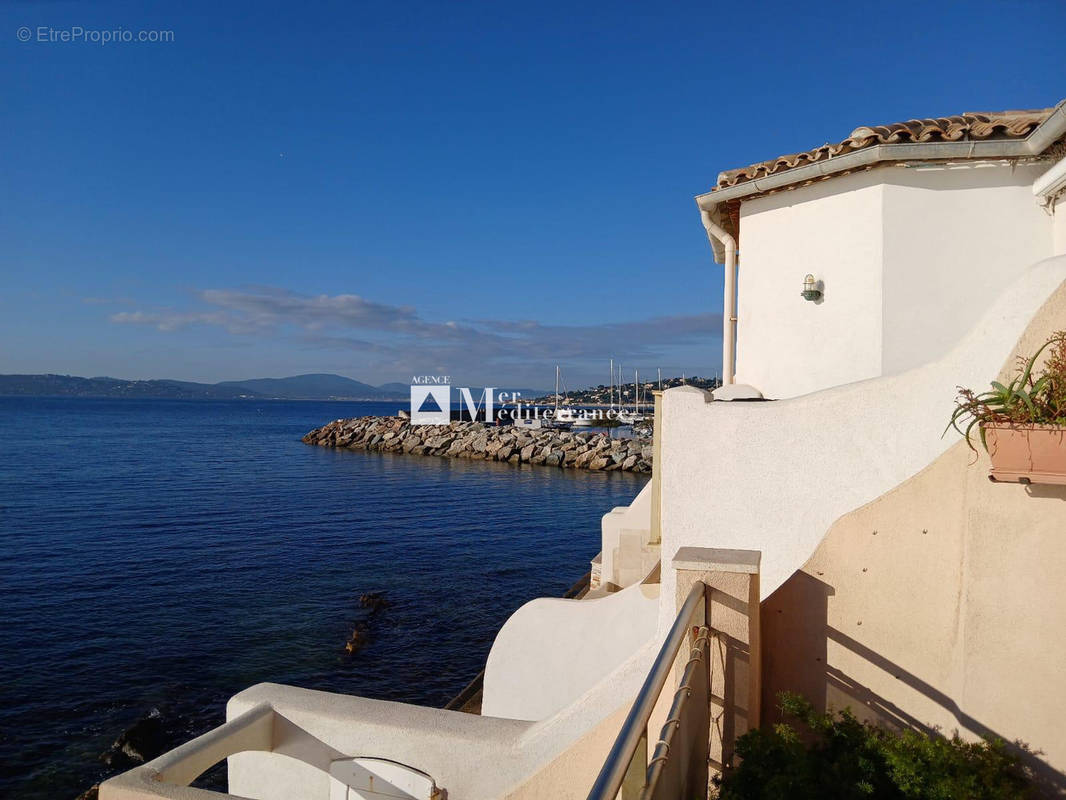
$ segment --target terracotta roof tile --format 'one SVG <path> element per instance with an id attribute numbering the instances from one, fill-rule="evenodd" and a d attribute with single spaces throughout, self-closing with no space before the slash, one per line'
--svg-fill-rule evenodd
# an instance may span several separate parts
<path id="1" fill-rule="evenodd" d="M 994 112 L 968 112 L 954 116 L 913 120 L 885 125 L 856 128 L 848 138 L 838 143 L 828 143 L 812 150 L 781 156 L 738 169 L 725 171 L 719 174 L 716 189 L 721 189 L 879 144 L 945 142 L 965 140 L 1016 139 L 1024 138 L 1052 114 L 1055 108 L 1020 110 Z"/>

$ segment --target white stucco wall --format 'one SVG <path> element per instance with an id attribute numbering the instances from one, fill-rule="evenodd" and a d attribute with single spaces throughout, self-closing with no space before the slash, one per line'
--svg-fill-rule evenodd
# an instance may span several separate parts
<path id="1" fill-rule="evenodd" d="M 625 587 L 642 580 L 658 560 L 658 546 L 649 546 L 651 522 L 651 494 L 652 484 L 650 480 L 629 506 L 617 506 L 604 515 L 601 520 L 601 584 Z"/>
<path id="2" fill-rule="evenodd" d="M 690 386 L 663 392 L 662 445 L 662 552 L 667 559 L 682 546 L 746 549 L 762 551 L 761 584 L 764 598 L 807 561 L 834 520 L 892 489 L 931 463 L 958 440 L 954 435 L 942 436 L 958 385 L 980 387 L 994 379 L 1011 360 L 1020 338 L 1044 303 L 1066 280 L 1066 257 L 1062 256 L 1034 264 L 1003 290 L 975 327 L 946 356 L 904 373 L 851 384 L 796 398 L 769 403 L 708 402 L 709 395 Z M 675 589 L 673 571 L 663 570 L 662 598 L 673 598 Z M 672 603 L 660 603 L 660 625 L 666 625 L 676 610 Z M 1047 326 L 1053 329 L 1064 318 L 1060 311 Z M 1066 299 L 1066 287 L 1055 297 Z"/>
<path id="3" fill-rule="evenodd" d="M 994 165 L 883 167 L 748 201 L 741 206 L 738 312 L 737 381 L 755 386 L 770 398 L 787 398 L 863 379 L 901 372 L 944 354 L 970 328 L 1023 266 L 1053 255 L 1053 219 L 1035 204 L 1030 186 L 1047 165 L 1016 166 Z M 817 304 L 801 299 L 802 280 L 808 272 L 824 283 L 825 297 Z"/>
<path id="4" fill-rule="evenodd" d="M 447 797 L 466 800 L 583 800 L 604 762 L 629 707 L 662 644 L 664 631 L 631 649 L 623 660 L 580 696 L 546 720 L 535 722 L 506 719 L 266 683 L 253 686 L 230 698 L 226 711 L 228 725 L 215 729 L 151 761 L 101 784 L 100 800 L 200 800 L 211 797 L 230 800 L 328 800 L 333 797 L 329 770 L 334 759 L 364 757 L 393 761 L 430 776 Z M 188 782 L 228 753 L 228 794 L 188 787 Z M 231 729 L 246 713 L 258 714 L 272 712 L 252 728 Z"/>
<path id="5" fill-rule="evenodd" d="M 1025 755 L 1022 760 L 1042 777 L 1066 778 L 1066 740 L 1061 727 L 1066 707 L 1066 685 L 1061 678 L 1066 656 L 1066 639 L 1049 633 L 1066 625 L 1066 596 L 1061 587 L 1066 569 L 1066 487 L 992 483 L 986 479 L 991 465 L 987 453 L 974 454 L 959 440 L 945 455 L 896 489 L 835 522 L 810 561 L 762 604 L 763 707 L 775 722 L 778 691 L 798 691 L 820 707 L 851 708 L 858 716 L 897 726 L 912 722 L 975 737 L 983 734 L 1027 742 L 1043 756 Z"/>
<path id="6" fill-rule="evenodd" d="M 1053 230 L 1053 249 L 1055 254 L 1066 254 L 1066 200 L 1061 197 L 1055 209 L 1052 222 Z"/>
<path id="7" fill-rule="evenodd" d="M 554 798 L 570 800 L 584 799 L 616 735 L 624 713 L 643 682 L 663 639 L 659 634 L 631 652 L 626 660 L 588 691 L 547 720 L 532 723 L 271 684 L 258 684 L 229 699 L 226 718 L 230 720 L 265 702 L 307 734 L 341 753 L 390 759 L 428 773 L 450 798 L 469 800 L 499 800 L 503 798 Z M 268 752 L 242 752 L 228 759 L 229 791 L 235 795 L 260 800 L 329 800 L 329 778 L 320 770 L 288 757 Z M 521 786 L 556 761 L 566 762 L 554 781 L 542 780 L 532 791 L 522 792 Z M 568 758 L 570 748 L 594 731 L 599 731 L 597 746 Z M 112 800 L 148 797 L 115 789 L 100 796 Z M 152 792 L 150 796 L 190 798 L 197 789 L 175 794 Z M 154 761 L 139 769 L 150 773 Z"/>
<path id="8" fill-rule="evenodd" d="M 572 600 L 541 598 L 526 603 L 509 618 L 497 635 L 486 663 L 481 714 L 487 716 L 529 720 L 546 719 L 586 693 L 654 636 L 656 630 L 659 595 L 659 584 L 635 584 L 621 591 L 594 599 Z"/>
<path id="9" fill-rule="evenodd" d="M 738 282 L 737 382 L 752 384 L 768 397 L 788 397 L 879 375 L 881 360 L 881 266 L 882 192 L 879 178 L 865 172 L 752 200 L 741 205 Z M 806 302 L 800 294 L 804 277 L 808 273 L 825 282 L 825 298 L 821 303 Z"/>
<path id="10" fill-rule="evenodd" d="M 1047 169 L 1047 165 L 1011 166 L 1004 165 L 960 166 L 929 165 L 913 168 L 890 167 L 875 171 L 883 178 L 883 345 L 882 374 L 894 374 L 943 355 L 971 328 L 1001 290 L 1027 265 L 1052 255 L 1051 220 L 1032 195 L 1032 181 Z"/>

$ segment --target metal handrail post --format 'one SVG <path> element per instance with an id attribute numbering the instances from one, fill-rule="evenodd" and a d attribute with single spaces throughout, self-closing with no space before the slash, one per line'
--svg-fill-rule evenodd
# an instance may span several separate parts
<path id="1" fill-rule="evenodd" d="M 674 738 L 680 726 L 682 712 L 693 692 L 693 683 L 698 671 L 702 672 L 703 688 L 709 694 L 709 640 L 712 632 L 705 626 L 701 626 L 697 631 L 690 659 L 685 666 L 680 685 L 675 694 L 659 739 L 655 746 L 646 774 L 645 787 L 639 798 L 649 798 L 653 797 L 672 747 Z M 708 713 L 705 705 L 702 712 Z"/>
<path id="2" fill-rule="evenodd" d="M 688 631 L 689 621 L 704 599 L 705 584 L 698 580 L 691 589 L 664 641 L 607 757 L 603 766 L 588 796 L 588 800 L 614 800 L 624 780 L 633 756 L 641 740 L 645 736 L 648 722 L 673 666 L 674 659 Z"/>

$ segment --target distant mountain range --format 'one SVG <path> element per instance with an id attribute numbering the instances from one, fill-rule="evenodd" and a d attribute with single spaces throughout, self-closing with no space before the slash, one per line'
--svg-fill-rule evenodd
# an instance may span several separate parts
<path id="1" fill-rule="evenodd" d="M 108 377 L 84 377 L 43 374 L 39 375 L 0 375 L 0 396 L 52 396 L 130 398 L 203 399 L 260 399 L 317 400 L 332 399 L 355 400 L 404 400 L 409 398 L 409 385 L 400 383 L 390 383 L 377 387 L 334 374 L 311 374 L 280 378 L 264 378 L 241 381 L 226 381 L 212 384 L 172 380 L 127 380 Z"/>
<path id="2" fill-rule="evenodd" d="M 239 381 L 225 381 L 211 384 L 163 379 L 149 380 L 128 380 L 105 377 L 90 378 L 49 374 L 31 375 L 0 375 L 0 396 L 40 396 L 224 400 L 235 399 L 336 400 L 408 401 L 410 397 L 410 384 L 395 382 L 374 386 L 334 374 L 310 374 L 279 378 L 262 378 Z M 524 398 L 543 394 L 543 390 L 518 389 Z M 471 387 L 475 400 L 480 396 L 480 388 Z M 458 402 L 457 392 L 453 389 L 453 402 Z"/>

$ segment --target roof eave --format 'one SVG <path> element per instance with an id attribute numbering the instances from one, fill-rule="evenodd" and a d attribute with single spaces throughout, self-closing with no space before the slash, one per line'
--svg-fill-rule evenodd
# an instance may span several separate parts
<path id="1" fill-rule="evenodd" d="M 699 208 L 712 212 L 721 203 L 844 172 L 864 168 L 880 162 L 899 161 L 1012 158 L 1037 156 L 1066 133 L 1066 99 L 1057 104 L 1052 113 L 1024 139 L 975 141 L 879 144 L 809 164 L 698 195 L 695 199 Z"/>

